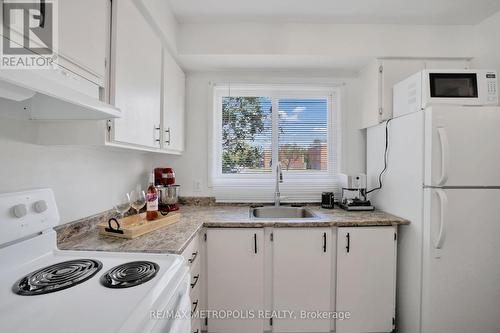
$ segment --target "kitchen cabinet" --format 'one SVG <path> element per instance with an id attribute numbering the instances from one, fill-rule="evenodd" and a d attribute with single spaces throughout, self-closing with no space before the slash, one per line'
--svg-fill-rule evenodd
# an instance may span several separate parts
<path id="1" fill-rule="evenodd" d="M 296 312 L 297 319 L 290 318 L 282 319 L 274 318 L 272 328 L 273 332 L 331 332 L 331 319 L 306 319 L 301 317 L 301 311 L 313 312 L 318 311 L 332 312 L 332 288 L 334 281 L 332 274 L 332 228 L 274 228 L 273 233 L 273 243 L 272 247 L 273 255 L 273 292 L 273 310 L 278 311 L 287 310 Z"/>
<path id="2" fill-rule="evenodd" d="M 413 59 L 376 59 L 372 61 L 364 68 L 360 72 L 360 95 L 361 121 L 360 128 L 365 128 L 373 126 L 391 118 L 393 113 L 392 108 L 393 97 L 392 92 L 393 85 L 419 71 L 425 69 L 448 69 L 453 68 L 460 69 L 469 68 L 469 59 L 436 59 L 417 58 Z"/>
<path id="3" fill-rule="evenodd" d="M 388 332 L 392 332 L 394 325 L 395 308 L 396 248 L 396 227 L 344 227 L 338 228 L 337 237 L 337 268 L 336 291 L 336 311 L 348 311 L 351 315 L 350 320 L 336 320 L 336 333 Z"/>
<path id="4" fill-rule="evenodd" d="M 207 278 L 207 310 L 225 314 L 229 311 L 233 314 L 246 315 L 247 311 L 258 311 L 264 309 L 264 228 L 208 228 L 206 234 Z M 263 332 L 263 320 L 258 318 L 250 319 L 221 319 L 209 318 L 208 323 L 208 332 L 229 333 L 250 333 Z"/>
<path id="5" fill-rule="evenodd" d="M 163 61 L 163 81 L 162 122 L 163 126 L 162 131 L 162 149 L 172 153 L 182 153 L 184 149 L 184 123 L 185 101 L 185 74 L 175 60 L 167 50 L 164 50 Z"/>
<path id="6" fill-rule="evenodd" d="M 111 0 L 66 0 L 47 3 L 42 2 L 29 4 L 40 10 L 23 11 L 10 11 L 11 27 L 10 40 L 19 45 L 24 45 L 23 26 L 24 19 L 21 15 L 29 15 L 30 25 L 37 24 L 37 32 L 41 35 L 51 34 L 53 25 L 44 23 L 45 15 L 49 20 L 53 12 L 57 15 L 56 23 L 58 36 L 56 37 L 52 48 L 55 53 L 55 60 L 53 70 L 37 73 L 49 80 L 65 81 L 65 84 L 73 89 L 100 100 L 106 101 L 104 88 L 107 82 L 107 69 L 109 50 L 109 38 L 111 14 Z M 31 47 L 49 47 L 34 33 L 30 33 L 27 38 Z M 0 1 L 2 7 L 0 11 L 3 10 L 4 1 Z"/>
<path id="7" fill-rule="evenodd" d="M 57 2 L 58 14 L 58 21 L 59 43 L 58 48 L 59 60 L 59 64 L 86 78 L 101 87 L 105 87 L 105 81 L 107 69 L 109 49 L 109 38 L 111 14 L 111 0 L 65 0 Z"/>
<path id="8" fill-rule="evenodd" d="M 190 290 L 191 310 L 193 313 L 203 309 L 202 305 L 204 296 L 204 284 L 205 276 L 202 265 L 203 253 L 203 248 L 198 233 L 189 243 L 186 248 L 182 253 L 186 263 L 188 266 L 191 279 L 190 286 Z M 193 316 L 191 320 L 191 326 L 192 332 L 201 332 L 202 324 L 202 319 L 198 316 Z"/>
<path id="9" fill-rule="evenodd" d="M 132 0 L 113 1 L 112 34 L 112 56 L 113 64 L 111 70 L 111 103 L 122 110 L 122 117 L 112 121 L 111 132 L 111 141 L 124 144 L 128 144 L 151 148 L 160 148 L 161 135 L 160 116 L 161 103 L 162 57 L 162 47 L 160 39 L 135 5 Z"/>
<path id="10" fill-rule="evenodd" d="M 58 3 L 60 16 L 60 33 L 59 58 L 61 65 L 57 73 L 76 89 L 90 96 L 109 102 L 121 110 L 121 118 L 107 121 L 81 121 L 47 122 L 36 124 L 37 132 L 33 140 L 35 144 L 54 145 L 98 145 L 168 154 L 181 154 L 184 150 L 184 135 L 185 87 L 186 79 L 185 74 L 174 58 L 163 45 L 152 23 L 147 20 L 146 15 L 134 0 L 111 1 L 107 0 L 91 0 L 87 2 L 69 0 Z"/>

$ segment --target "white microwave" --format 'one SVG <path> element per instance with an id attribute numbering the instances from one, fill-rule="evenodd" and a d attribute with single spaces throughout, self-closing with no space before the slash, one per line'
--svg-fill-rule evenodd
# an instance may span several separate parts
<path id="1" fill-rule="evenodd" d="M 396 84 L 393 88 L 393 116 L 396 117 L 405 114 L 418 111 L 432 105 L 443 104 L 465 106 L 475 106 L 498 105 L 497 75 L 496 71 L 490 70 L 433 70 L 423 70 Z"/>

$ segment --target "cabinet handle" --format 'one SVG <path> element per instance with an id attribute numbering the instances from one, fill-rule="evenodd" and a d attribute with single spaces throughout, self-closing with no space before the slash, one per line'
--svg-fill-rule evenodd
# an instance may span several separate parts
<path id="1" fill-rule="evenodd" d="M 192 289 L 195 287 L 199 279 L 200 274 L 199 276 L 199 274 L 193 277 L 194 278 L 194 282 L 190 284 Z"/>
<path id="2" fill-rule="evenodd" d="M 192 304 L 194 307 L 192 309 L 191 314 L 192 316 L 195 312 L 197 308 L 198 304 L 198 300 L 194 301 L 196 302 L 192 302 Z"/>
<path id="3" fill-rule="evenodd" d="M 195 260 L 198 254 L 198 251 L 197 251 L 193 253 L 192 252 L 192 256 L 189 260 L 188 258 L 188 261 L 191 265 Z"/>
<path id="4" fill-rule="evenodd" d="M 254 234 L 254 253 L 257 254 L 257 236 L 258 235 Z"/>
<path id="5" fill-rule="evenodd" d="M 158 142 L 159 144 L 160 140 L 160 129 L 162 129 L 158 126 L 157 128 L 155 125 L 155 131 L 158 131 L 158 138 L 155 138 L 155 142 Z M 154 136 L 156 137 L 156 133 Z"/>
<path id="6" fill-rule="evenodd" d="M 323 235 L 323 252 L 326 253 L 326 232 L 324 232 Z"/>
<path id="7" fill-rule="evenodd" d="M 346 236 L 347 241 L 346 250 L 348 254 L 350 251 L 350 233 L 347 233 Z"/>
<path id="8" fill-rule="evenodd" d="M 171 130 L 169 126 L 167 130 L 165 130 L 165 133 L 168 133 L 168 140 L 165 141 L 165 144 L 166 142 L 169 146 L 171 142 Z"/>

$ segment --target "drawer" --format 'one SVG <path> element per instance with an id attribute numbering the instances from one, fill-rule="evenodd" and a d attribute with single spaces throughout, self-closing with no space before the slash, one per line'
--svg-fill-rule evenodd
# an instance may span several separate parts
<path id="1" fill-rule="evenodd" d="M 195 287 L 190 295 L 191 304 L 192 322 L 192 326 L 193 332 L 196 332 L 196 328 L 194 325 L 195 321 L 199 327 L 199 328 L 201 332 L 201 323 L 200 318 L 201 304 L 200 296 L 199 287 Z"/>
<path id="2" fill-rule="evenodd" d="M 190 267 L 200 261 L 200 251 L 199 238 L 198 234 L 193 237 L 193 238 L 186 248 L 183 252 L 182 255 Z"/>
<path id="3" fill-rule="evenodd" d="M 198 319 L 193 319 L 191 322 L 191 332 L 194 333 L 201 333 L 201 319 L 197 318 Z"/>
<path id="4" fill-rule="evenodd" d="M 198 273 L 194 274 L 193 273 L 191 274 L 190 289 L 190 298 L 199 297 L 200 293 L 199 291 L 202 283 L 202 276 L 199 271 Z"/>
<path id="5" fill-rule="evenodd" d="M 201 258 L 197 257 L 193 263 L 189 268 L 189 273 L 190 271 L 191 276 L 194 276 L 200 273 L 201 269 Z"/>

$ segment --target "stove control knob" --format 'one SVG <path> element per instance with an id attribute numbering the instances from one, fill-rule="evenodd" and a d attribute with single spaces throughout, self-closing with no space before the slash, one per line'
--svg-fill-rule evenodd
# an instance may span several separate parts
<path id="1" fill-rule="evenodd" d="M 27 215 L 27 208 L 25 204 L 19 204 L 15 206 L 14 206 L 12 210 L 15 217 L 20 218 L 21 218 Z"/>
<path id="2" fill-rule="evenodd" d="M 41 213 L 45 212 L 48 208 L 47 204 L 45 200 L 39 200 L 34 203 L 34 206 L 33 206 L 36 213 Z"/>

